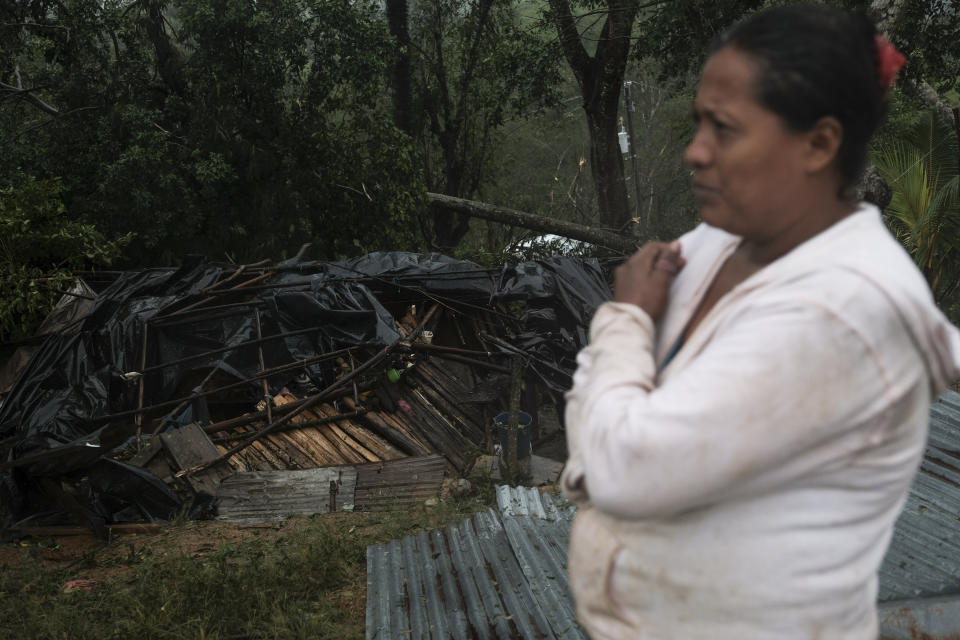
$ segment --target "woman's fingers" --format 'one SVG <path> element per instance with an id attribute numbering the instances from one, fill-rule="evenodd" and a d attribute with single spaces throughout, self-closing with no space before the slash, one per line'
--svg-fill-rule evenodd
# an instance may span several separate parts
<path id="1" fill-rule="evenodd" d="M 683 268 L 685 261 L 682 256 L 679 242 L 668 243 L 648 243 L 616 270 L 614 292 L 615 301 L 632 303 L 644 309 L 654 320 L 658 320 L 666 306 L 670 286 L 676 274 Z"/>

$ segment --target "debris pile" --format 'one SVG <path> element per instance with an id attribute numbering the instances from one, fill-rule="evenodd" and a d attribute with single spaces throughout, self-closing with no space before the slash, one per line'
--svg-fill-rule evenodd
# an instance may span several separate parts
<path id="1" fill-rule="evenodd" d="M 51 323 L 0 404 L 0 529 L 65 523 L 101 529 L 113 523 L 164 520 L 186 510 L 191 517 L 262 519 L 329 510 L 398 508 L 437 494 L 445 474 L 465 474 L 478 456 L 493 450 L 492 417 L 505 410 L 510 391 L 521 386 L 510 365 L 522 361 L 523 410 L 535 416 L 542 403 L 560 406 L 591 314 L 611 294 L 598 261 L 560 257 L 492 269 L 440 255 L 388 252 L 337 262 L 308 261 L 299 257 L 277 264 L 227 265 L 195 257 L 179 268 L 95 274 L 86 280 L 92 289 L 65 297 L 57 313 L 70 322 Z"/>

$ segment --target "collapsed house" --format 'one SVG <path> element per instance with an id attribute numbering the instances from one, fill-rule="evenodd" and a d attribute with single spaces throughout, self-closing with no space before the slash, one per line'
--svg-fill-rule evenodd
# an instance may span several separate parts
<path id="1" fill-rule="evenodd" d="M 91 275 L 90 290 L 70 292 L 54 315 L 67 321 L 51 323 L 0 404 L 0 530 L 54 524 L 80 524 L 101 531 L 112 523 L 165 520 L 177 513 L 248 520 L 343 509 L 369 510 L 404 507 L 436 494 L 444 475 L 467 473 L 477 456 L 493 449 L 492 417 L 506 410 L 511 389 L 520 385 L 510 366 L 517 361 L 523 383 L 522 410 L 535 416 L 540 406 L 561 404 L 592 311 L 611 294 L 598 261 L 558 257 L 492 269 L 437 254 L 377 253 L 346 261 L 322 262 L 295 258 L 279 264 L 226 265 L 195 257 L 179 268 Z M 535 419 L 527 439 L 537 437 Z"/>

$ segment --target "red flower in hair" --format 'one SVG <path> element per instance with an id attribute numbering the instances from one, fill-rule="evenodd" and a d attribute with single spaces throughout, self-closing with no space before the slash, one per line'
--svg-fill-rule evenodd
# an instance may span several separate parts
<path id="1" fill-rule="evenodd" d="M 878 80 L 881 87 L 888 93 L 892 86 L 898 72 L 906 62 L 906 58 L 880 33 L 875 36 L 876 61 L 878 70 Z"/>

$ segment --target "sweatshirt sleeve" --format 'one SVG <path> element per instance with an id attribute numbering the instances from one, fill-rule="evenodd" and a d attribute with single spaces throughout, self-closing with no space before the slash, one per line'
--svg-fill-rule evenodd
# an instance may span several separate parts
<path id="1" fill-rule="evenodd" d="M 608 302 L 599 308 L 590 326 L 590 345 L 580 352 L 572 389 L 567 394 L 567 425 L 570 456 L 561 480 L 563 491 L 576 502 L 588 501 L 597 509 L 624 518 L 663 517 L 738 496 L 764 491 L 832 464 L 840 464 L 876 438 L 874 425 L 891 404 L 890 377 L 860 332 L 832 310 L 798 300 L 777 300 L 751 307 L 721 327 L 697 356 L 658 388 L 652 350 L 655 327 L 647 314 L 635 305 Z"/>

